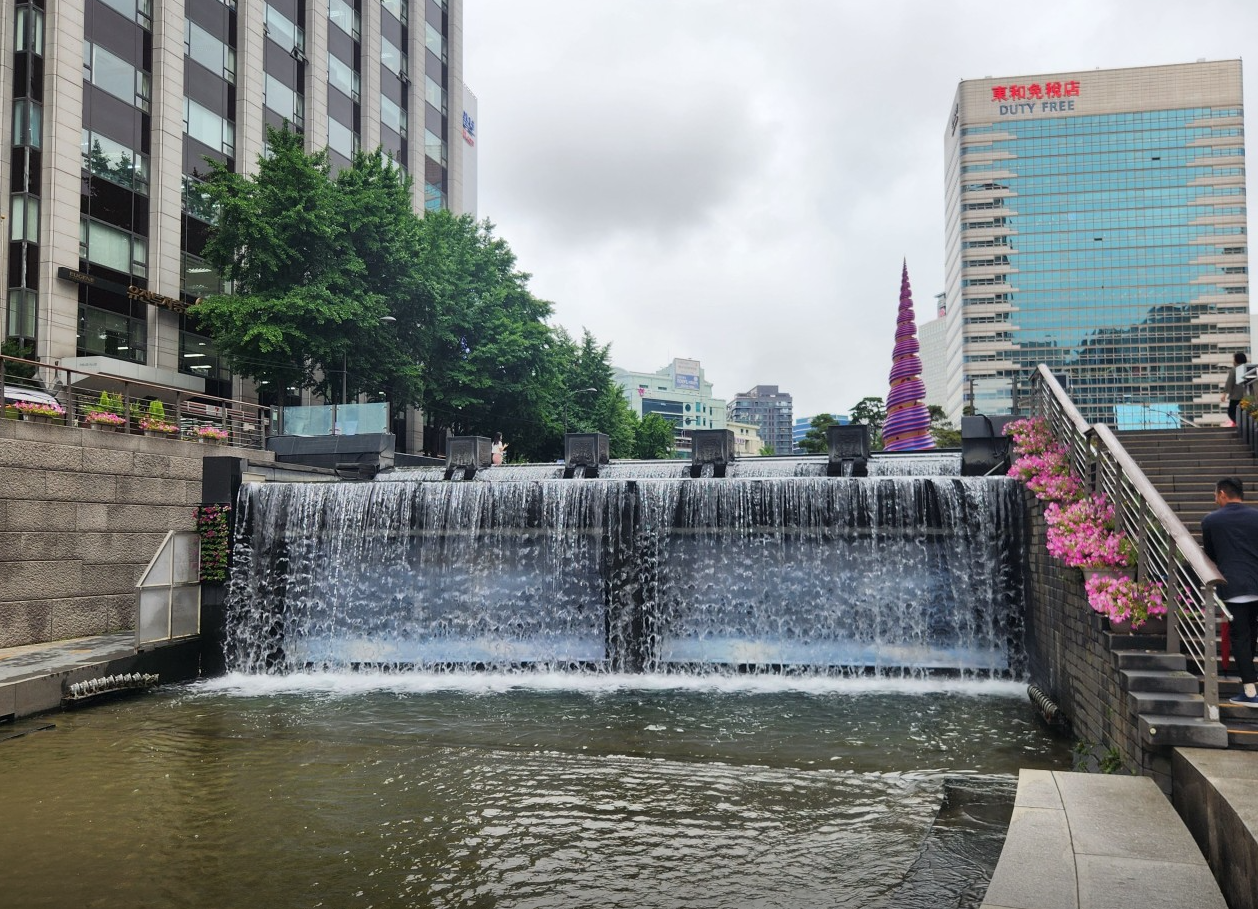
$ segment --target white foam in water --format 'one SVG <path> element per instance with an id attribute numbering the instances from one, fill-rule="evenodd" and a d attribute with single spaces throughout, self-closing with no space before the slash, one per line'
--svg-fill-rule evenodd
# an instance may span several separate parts
<path id="1" fill-rule="evenodd" d="M 929 677 L 899 678 L 867 676 L 853 677 L 798 676 L 763 674 L 610 674 L 555 672 L 490 673 L 486 672 L 412 673 L 382 672 L 296 672 L 285 675 L 233 673 L 189 685 L 192 693 L 221 694 L 243 697 L 263 697 L 279 694 L 318 694 L 349 697 L 378 691 L 417 694 L 428 692 L 454 692 L 472 695 L 490 695 L 514 691 L 551 691 L 584 693 L 594 695 L 626 691 L 681 692 L 704 692 L 757 695 L 787 693 L 801 693 L 822 696 L 856 696 L 886 694 L 925 696 L 945 693 L 964 696 L 1026 699 L 1026 683 L 1009 680 Z"/>

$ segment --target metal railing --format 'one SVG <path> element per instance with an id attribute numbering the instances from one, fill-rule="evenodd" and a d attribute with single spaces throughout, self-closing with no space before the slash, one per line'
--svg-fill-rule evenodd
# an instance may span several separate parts
<path id="1" fill-rule="evenodd" d="M 200 535 L 193 531 L 169 531 L 137 583 L 138 602 L 135 638 L 137 649 L 146 649 L 200 634 Z"/>
<path id="2" fill-rule="evenodd" d="M 105 410 L 117 413 L 122 421 L 119 430 L 143 434 L 142 421 L 149 417 L 151 402 L 161 402 L 161 421 L 173 426 L 175 431 L 163 434 L 173 438 L 199 439 L 198 430 L 209 427 L 225 432 L 224 444 L 253 449 L 265 449 L 273 413 L 270 407 L 112 375 L 41 363 L 0 355 L 0 389 L 30 388 L 52 395 L 65 411 L 65 416 L 56 420 L 71 426 L 92 426 L 89 415 Z M 113 402 L 107 406 L 102 401 L 102 392 L 109 393 Z M 34 368 L 34 378 L 28 378 Z"/>
<path id="3" fill-rule="evenodd" d="M 1224 579 L 1198 543 L 1105 424 L 1088 425 L 1049 369 L 1041 364 L 1033 381 L 1034 414 L 1045 418 L 1055 439 L 1066 445 L 1072 465 L 1091 492 L 1104 494 L 1115 510 L 1117 527 L 1134 542 L 1137 553 L 1137 579 L 1162 582 L 1168 610 L 1167 652 L 1184 654 L 1203 679 L 1204 717 L 1219 720 L 1218 662 L 1217 649 L 1219 612 L 1230 618 L 1214 590 Z"/>

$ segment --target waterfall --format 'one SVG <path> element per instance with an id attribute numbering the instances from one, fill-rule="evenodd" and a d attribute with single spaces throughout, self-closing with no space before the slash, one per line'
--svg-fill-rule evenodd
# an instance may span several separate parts
<path id="1" fill-rule="evenodd" d="M 1017 672 L 1022 586 L 1022 499 L 1013 480 L 959 477 L 600 479 L 521 479 L 511 482 L 405 482 L 247 485 L 241 489 L 228 612 L 228 660 L 233 669 L 255 672 L 363 665 L 410 668 L 537 666 L 620 672 L 736 670 Z"/>

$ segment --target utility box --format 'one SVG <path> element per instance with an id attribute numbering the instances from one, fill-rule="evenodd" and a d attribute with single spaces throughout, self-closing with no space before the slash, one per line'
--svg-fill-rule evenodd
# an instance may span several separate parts
<path id="1" fill-rule="evenodd" d="M 862 477 L 868 475 L 868 462 L 870 454 L 870 439 L 868 426 L 864 424 L 850 424 L 846 425 L 832 425 L 827 428 L 828 457 L 827 476 L 841 476 Z"/>
<path id="2" fill-rule="evenodd" d="M 961 423 L 962 447 L 962 459 L 961 472 L 963 476 L 1003 475 L 1009 470 L 1012 439 L 1005 434 L 1006 425 L 1020 418 L 1012 415 L 1005 414 L 995 416 L 977 415 L 963 416 Z"/>

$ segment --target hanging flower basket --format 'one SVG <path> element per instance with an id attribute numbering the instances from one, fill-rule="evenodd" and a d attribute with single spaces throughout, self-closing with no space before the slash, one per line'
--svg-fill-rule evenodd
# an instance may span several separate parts
<path id="1" fill-rule="evenodd" d="M 230 505 L 203 505 L 197 507 L 194 512 L 196 528 L 201 540 L 200 551 L 201 561 L 200 578 L 202 582 L 217 583 L 226 582 L 228 575 L 229 533 L 228 516 L 231 510 Z"/>
<path id="2" fill-rule="evenodd" d="M 1116 578 L 1094 577 L 1085 584 L 1088 601 L 1093 610 L 1105 616 L 1110 620 L 1111 630 L 1117 633 L 1157 633 L 1158 619 L 1164 633 L 1167 610 L 1163 585 L 1157 582 L 1136 581 L 1128 577 Z"/>

